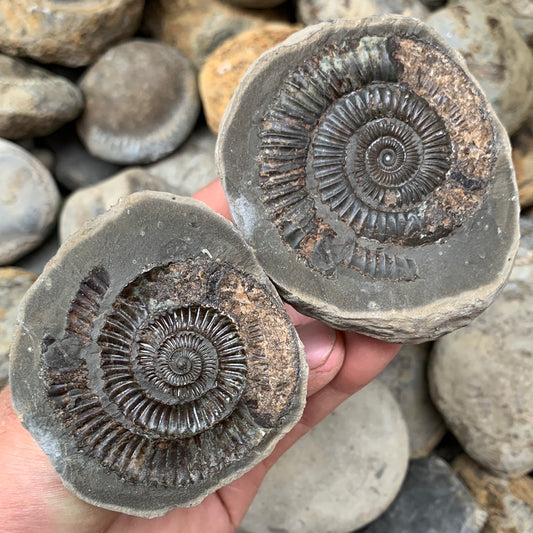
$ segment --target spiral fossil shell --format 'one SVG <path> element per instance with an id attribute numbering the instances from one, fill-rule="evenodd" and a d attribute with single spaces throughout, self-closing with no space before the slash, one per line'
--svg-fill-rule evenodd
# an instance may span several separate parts
<path id="1" fill-rule="evenodd" d="M 507 137 L 476 81 L 470 76 L 461 57 L 418 20 L 393 15 L 361 22 L 341 21 L 310 26 L 259 58 L 244 78 L 229 107 L 219 131 L 217 161 L 233 216 L 263 267 L 287 299 L 300 310 L 343 329 L 359 331 L 390 341 L 419 342 L 437 337 L 468 322 L 488 305 L 507 279 L 518 241 L 516 193 Z"/>
<path id="2" fill-rule="evenodd" d="M 11 382 L 15 407 L 26 426 L 45 451 L 67 487 L 91 503 L 141 516 L 158 516 L 176 506 L 193 505 L 222 485 L 230 482 L 262 459 L 300 416 L 305 399 L 306 367 L 303 349 L 280 300 L 240 236 L 230 224 L 193 200 L 177 200 L 164 192 L 134 194 L 89 229 L 68 240 L 26 297 L 12 351 Z"/>

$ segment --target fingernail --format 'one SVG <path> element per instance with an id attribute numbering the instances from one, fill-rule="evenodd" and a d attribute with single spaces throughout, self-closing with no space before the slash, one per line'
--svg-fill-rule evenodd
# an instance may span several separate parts
<path id="1" fill-rule="evenodd" d="M 316 322 L 305 324 L 298 328 L 298 334 L 305 348 L 307 361 L 310 369 L 315 369 L 323 365 L 327 360 L 334 346 L 336 337 L 335 331 L 331 328 L 320 322 Z"/>

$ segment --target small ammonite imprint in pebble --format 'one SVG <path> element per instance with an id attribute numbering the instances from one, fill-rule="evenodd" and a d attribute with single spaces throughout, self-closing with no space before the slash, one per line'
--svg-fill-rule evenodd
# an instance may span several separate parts
<path id="1" fill-rule="evenodd" d="M 162 193 L 140 193 L 112 212 L 89 232 L 67 241 L 58 256 L 43 275 L 26 304 L 25 314 L 13 352 L 12 386 L 15 406 L 67 485 L 82 498 L 102 506 L 144 516 L 158 516 L 173 507 L 191 505 L 256 464 L 297 420 L 303 407 L 306 376 L 303 349 L 275 291 L 232 225 L 192 200 L 177 201 Z M 136 253 L 126 237 L 119 247 L 111 237 L 121 230 L 144 237 Z M 35 323 L 34 309 L 50 310 Z M 62 295 L 56 302 L 54 287 L 61 287 Z M 97 264 L 91 268 L 85 264 L 90 256 Z M 180 241 L 176 241 L 175 227 L 180 227 Z M 54 452 L 57 446 L 64 451 L 58 457 Z"/>
<path id="2" fill-rule="evenodd" d="M 248 71 L 234 97 L 218 132 L 217 159 L 233 217 L 257 253 L 259 261 L 290 302 L 308 313 L 330 320 L 324 301 L 331 301 L 337 315 L 358 302 L 346 289 L 349 280 L 373 293 L 381 282 L 387 283 L 387 295 L 399 293 L 385 305 L 405 305 L 401 287 L 416 282 L 438 284 L 432 262 L 442 263 L 453 254 L 447 244 L 464 242 L 461 232 L 470 233 L 475 216 L 483 216 L 497 175 L 512 189 L 512 175 L 506 137 L 477 82 L 471 77 L 461 57 L 420 21 L 406 17 L 392 16 L 355 21 L 338 21 L 307 27 L 258 59 Z M 421 289 L 419 306 L 435 299 L 437 286 Z M 508 190 L 512 217 L 502 216 L 501 223 L 516 226 L 513 192 Z M 372 309 L 382 308 L 382 297 L 367 297 Z M 332 286 L 339 282 L 346 285 L 344 290 Z M 334 303 L 338 299 L 352 298 L 347 303 Z M 515 226 L 510 231 L 514 247 Z"/>

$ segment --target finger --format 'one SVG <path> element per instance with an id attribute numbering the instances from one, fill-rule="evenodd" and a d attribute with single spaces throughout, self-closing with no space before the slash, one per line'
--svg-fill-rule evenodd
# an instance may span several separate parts
<path id="1" fill-rule="evenodd" d="M 221 179 L 217 178 L 209 184 L 196 193 L 193 197 L 194 198 L 203 202 L 209 207 L 229 220 L 232 220 L 230 212 L 220 180 Z"/>

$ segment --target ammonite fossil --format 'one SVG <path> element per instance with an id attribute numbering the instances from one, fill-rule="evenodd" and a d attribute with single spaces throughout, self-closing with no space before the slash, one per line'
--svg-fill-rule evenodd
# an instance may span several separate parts
<path id="1" fill-rule="evenodd" d="M 21 307 L 20 323 L 12 349 L 11 383 L 14 405 L 22 421 L 46 453 L 66 486 L 81 498 L 96 505 L 146 517 L 159 516 L 174 507 L 194 505 L 259 462 L 300 417 L 304 403 L 307 373 L 303 348 L 276 291 L 233 226 L 197 201 L 172 197 L 169 193 L 142 192 L 130 196 L 89 228 L 69 238 L 33 286 Z"/>
<path id="2" fill-rule="evenodd" d="M 259 58 L 245 75 L 226 112 L 219 131 L 217 161 L 234 220 L 257 255 L 260 263 L 288 301 L 303 312 L 319 318 L 336 327 L 363 332 L 387 340 L 412 343 L 432 339 L 465 324 L 489 304 L 506 281 L 518 243 L 518 206 L 508 139 L 476 81 L 470 76 L 462 58 L 419 21 L 407 17 L 392 16 L 355 22 L 341 20 L 305 28 Z"/>

